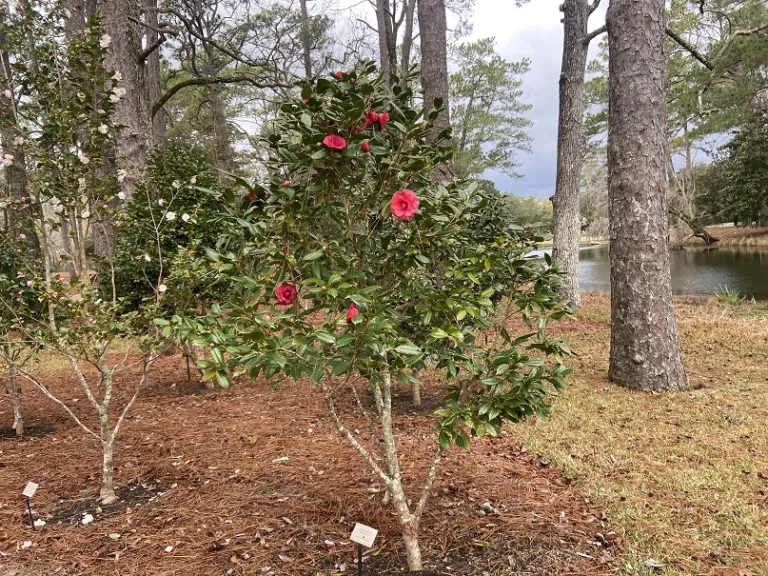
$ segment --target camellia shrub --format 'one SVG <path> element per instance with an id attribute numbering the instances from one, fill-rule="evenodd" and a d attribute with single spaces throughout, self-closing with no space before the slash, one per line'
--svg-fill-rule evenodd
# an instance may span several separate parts
<path id="1" fill-rule="evenodd" d="M 385 486 L 398 517 L 410 570 L 420 570 L 419 525 L 440 460 L 454 443 L 468 449 L 471 436 L 500 434 L 503 422 L 549 413 L 552 397 L 563 387 L 565 346 L 546 334 L 548 319 L 563 316 L 556 297 L 557 275 L 552 269 L 524 258 L 538 239 L 534 231 L 520 228 L 482 244 L 474 240 L 468 225 L 488 200 L 476 187 L 435 180 L 452 157 L 452 148 L 428 142 L 435 114 L 425 119 L 407 89 L 388 92 L 370 64 L 302 87 L 301 98 L 286 102 L 265 136 L 265 176 L 257 183 L 240 182 L 243 194 L 230 197 L 232 240 L 224 237 L 210 254 L 221 276 L 233 285 L 232 293 L 199 322 L 197 344 L 209 343 L 212 359 L 199 363 L 207 377 L 227 386 L 233 376 L 304 379 L 322 394 L 333 423 Z M 412 500 L 405 491 L 397 445 L 397 419 L 392 413 L 393 388 L 398 381 L 410 385 L 425 368 L 445 375 L 444 406 L 436 412 L 434 456 L 424 484 Z M 342 401 L 357 407 L 370 426 L 367 434 L 351 434 L 337 408 Z M 509 334 L 506 320 L 516 314 L 526 333 Z M 372 394 L 374 408 L 366 408 L 363 393 Z M 367 393 L 355 383 L 367 382 Z"/>

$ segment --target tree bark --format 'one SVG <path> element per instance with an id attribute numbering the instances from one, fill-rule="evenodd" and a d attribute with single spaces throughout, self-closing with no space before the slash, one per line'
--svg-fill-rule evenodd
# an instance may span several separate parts
<path id="1" fill-rule="evenodd" d="M 414 408 L 420 408 L 422 404 L 421 393 L 421 384 L 418 382 L 413 382 L 411 386 L 412 396 L 412 404 Z"/>
<path id="2" fill-rule="evenodd" d="M 608 145 L 611 285 L 611 334 L 609 379 L 630 388 L 648 391 L 674 391 L 684 389 L 687 384 L 676 330 L 670 278 L 665 163 L 665 138 L 666 120 L 664 78 L 664 0 L 611 0 L 607 16 L 609 52 L 609 122 Z"/>
<path id="3" fill-rule="evenodd" d="M 111 42 L 106 51 L 106 66 L 122 75 L 120 86 L 126 90 L 126 94 L 116 105 L 115 121 L 122 126 L 117 148 L 117 163 L 119 167 L 126 170 L 126 176 L 122 183 L 122 190 L 128 199 L 132 198 L 143 168 L 146 164 L 150 138 L 150 119 L 145 76 L 144 63 L 139 61 L 142 50 L 143 27 L 131 20 L 139 21 L 142 7 L 140 0 L 97 0 L 97 7 L 102 16 L 104 30 L 111 38 Z"/>
<path id="4" fill-rule="evenodd" d="M 418 13 L 420 33 L 422 86 L 424 95 L 424 108 L 425 119 L 434 108 L 434 100 L 439 97 L 443 100 L 444 108 L 437 117 L 433 130 L 430 136 L 431 141 L 436 141 L 441 131 L 450 126 L 448 77 L 446 36 L 447 30 L 445 0 L 418 0 Z"/>
<path id="5" fill-rule="evenodd" d="M 100 500 L 105 503 L 111 503 L 117 499 L 114 489 L 114 461 L 113 457 L 114 451 L 114 438 L 102 439 L 102 484 L 100 492 Z M 110 437 L 108 425 L 106 432 Z"/>
<path id="6" fill-rule="evenodd" d="M 400 77 L 400 84 L 402 88 L 406 88 L 408 84 L 408 74 L 411 63 L 411 53 L 413 42 L 414 18 L 416 6 L 416 0 L 407 0 L 405 18 L 405 26 L 401 50 Z"/>
<path id="7" fill-rule="evenodd" d="M 556 187 L 553 202 L 553 263 L 563 275 L 560 298 L 574 308 L 580 306 L 580 295 L 578 275 L 579 250 L 581 229 L 580 206 L 581 173 L 586 149 L 586 138 L 583 121 L 585 105 L 584 100 L 584 86 L 589 43 L 588 39 L 588 23 L 590 8 L 588 0 L 565 0 L 562 6 L 564 14 L 564 39 L 561 72 L 559 83 L 559 112 Z"/>
<path id="8" fill-rule="evenodd" d="M 9 391 L 11 398 L 14 418 L 13 425 L 14 430 L 17 437 L 23 437 L 24 433 L 24 426 L 21 405 L 21 398 L 20 389 L 18 383 L 18 378 L 15 364 L 10 361 L 9 368 Z"/>
<path id="9" fill-rule="evenodd" d="M 305 78 L 308 79 L 312 78 L 312 71 L 311 48 L 310 44 L 311 40 L 310 34 L 309 17 L 307 4 L 307 0 L 300 0 L 301 18 L 301 33 L 303 53 L 303 60 L 305 71 Z"/>
<path id="10" fill-rule="evenodd" d="M 145 69 L 146 91 L 146 102 L 149 107 L 159 100 L 162 94 L 162 85 L 160 61 L 161 51 L 159 47 L 146 57 Z M 147 24 L 145 45 L 154 46 L 160 39 L 157 31 L 159 27 L 158 17 L 157 0 L 144 0 L 145 21 Z M 156 147 L 162 145 L 165 139 L 166 123 L 166 114 L 164 109 L 160 109 L 151 119 L 152 135 L 151 146 Z"/>
<path id="11" fill-rule="evenodd" d="M 392 66 L 391 50 L 392 32 L 391 19 L 388 13 L 389 4 L 389 0 L 376 0 L 376 10 L 381 72 L 388 87 L 391 86 L 392 80 L 391 76 L 393 71 Z"/>

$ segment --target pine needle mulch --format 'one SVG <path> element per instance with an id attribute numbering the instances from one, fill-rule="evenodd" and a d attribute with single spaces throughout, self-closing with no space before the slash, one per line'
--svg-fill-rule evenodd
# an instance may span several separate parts
<path id="1" fill-rule="evenodd" d="M 305 383 L 287 383 L 274 392 L 264 382 L 240 382 L 227 391 L 205 391 L 198 382 L 187 382 L 182 358 L 166 356 L 153 366 L 152 382 L 130 414 L 117 440 L 116 478 L 122 503 L 99 510 L 95 501 L 100 475 L 98 446 L 52 404 L 30 388 L 25 388 L 24 404 L 29 425 L 56 427 L 55 432 L 29 439 L 0 439 L 0 575 L 56 576 L 286 575 L 355 574 L 355 547 L 347 540 L 355 521 L 380 529 L 375 549 L 366 558 L 372 574 L 398 574 L 405 564 L 392 507 L 382 502 L 382 486 L 332 426 L 318 393 Z M 422 523 L 422 551 L 429 573 L 472 575 L 532 574 L 593 575 L 609 574 L 623 545 L 603 511 L 546 464 L 528 453 L 513 437 L 475 441 L 471 454 L 454 449 L 442 465 Z M 404 479 L 415 497 L 435 448 L 429 436 L 431 411 L 412 412 L 405 389 L 396 401 Z M 32 506 L 47 525 L 34 532 L 29 525 L 21 492 L 28 480 L 41 484 Z M 70 401 L 78 396 L 66 368 L 60 366 L 49 369 L 46 382 Z M 348 426 L 368 441 L 364 425 L 347 406 L 341 409 Z M 434 406 L 439 390 L 435 382 L 426 384 L 425 404 Z M 129 368 L 118 377 L 130 385 L 136 373 Z M 9 420 L 10 406 L 0 402 L 0 419 Z M 94 517 L 93 523 L 81 524 L 87 513 Z M 82 414 L 89 414 L 83 400 L 78 401 Z"/>

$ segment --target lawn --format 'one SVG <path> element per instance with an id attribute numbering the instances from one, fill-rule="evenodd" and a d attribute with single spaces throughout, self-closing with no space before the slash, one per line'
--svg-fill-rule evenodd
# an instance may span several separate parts
<path id="1" fill-rule="evenodd" d="M 661 573 L 647 565 L 663 564 L 666 574 L 716 574 L 742 576 L 768 573 L 768 313 L 765 307 L 744 303 L 731 307 L 713 300 L 703 304 L 678 300 L 676 309 L 691 391 L 668 396 L 633 392 L 610 384 L 606 379 L 609 341 L 609 302 L 606 296 L 587 295 L 577 320 L 560 325 L 576 352 L 572 381 L 550 420 L 516 425 L 512 431 L 534 453 L 547 459 L 597 503 L 605 506 L 612 525 L 624 539 L 625 552 L 617 567 L 620 574 Z"/>

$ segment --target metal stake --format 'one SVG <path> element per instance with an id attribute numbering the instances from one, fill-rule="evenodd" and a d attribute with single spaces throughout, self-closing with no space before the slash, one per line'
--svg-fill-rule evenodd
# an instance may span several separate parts
<path id="1" fill-rule="evenodd" d="M 25 496 L 26 500 L 27 508 L 29 516 L 30 523 L 34 531 L 36 529 L 34 524 L 34 520 L 31 508 L 30 498 Z"/>

